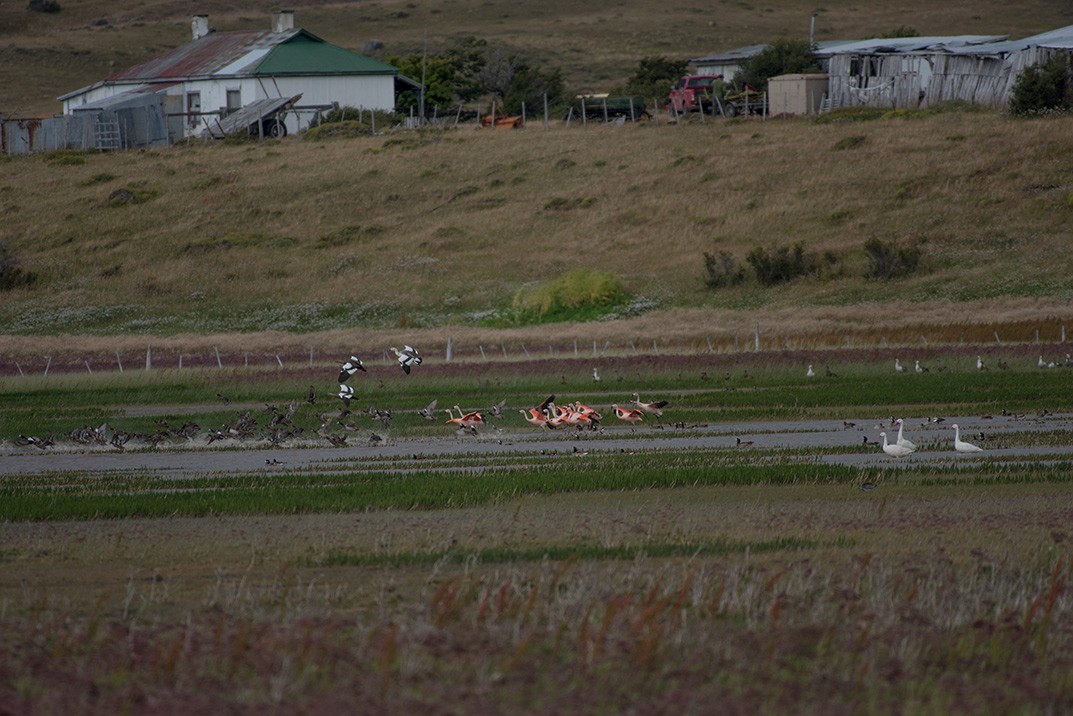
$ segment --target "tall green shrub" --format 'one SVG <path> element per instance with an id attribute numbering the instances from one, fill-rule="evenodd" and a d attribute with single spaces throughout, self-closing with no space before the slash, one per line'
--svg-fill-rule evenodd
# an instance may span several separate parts
<path id="1" fill-rule="evenodd" d="M 1044 63 L 1028 67 L 1020 74 L 1013 87 L 1009 107 L 1011 113 L 1022 116 L 1037 114 L 1048 111 L 1062 111 L 1073 108 L 1073 79 L 1068 55 L 1056 54 Z"/>

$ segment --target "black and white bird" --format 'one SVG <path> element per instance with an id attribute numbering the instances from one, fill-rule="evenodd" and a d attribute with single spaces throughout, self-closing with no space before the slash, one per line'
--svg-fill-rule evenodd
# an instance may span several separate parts
<path id="1" fill-rule="evenodd" d="M 354 388 L 340 383 L 338 396 L 343 402 L 345 406 L 349 407 L 350 402 L 354 397 Z"/>
<path id="2" fill-rule="evenodd" d="M 418 351 L 409 345 L 405 345 L 402 351 L 392 346 L 391 349 L 395 354 L 400 365 L 406 374 L 410 373 L 413 366 L 422 364 L 422 359 L 418 353 Z"/>
<path id="3" fill-rule="evenodd" d="M 339 375 L 339 382 L 344 383 L 359 370 L 365 372 L 367 371 L 360 358 L 352 355 L 349 360 L 345 362 L 341 368 Z"/>

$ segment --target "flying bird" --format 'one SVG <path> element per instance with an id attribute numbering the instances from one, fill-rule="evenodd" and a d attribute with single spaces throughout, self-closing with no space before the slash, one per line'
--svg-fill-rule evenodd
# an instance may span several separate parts
<path id="1" fill-rule="evenodd" d="M 340 383 L 344 383 L 359 370 L 365 372 L 367 372 L 360 358 L 352 355 L 349 360 L 345 362 L 341 368 L 338 379 Z"/>
<path id="2" fill-rule="evenodd" d="M 409 345 L 405 345 L 402 351 L 392 346 L 391 349 L 395 354 L 400 365 L 406 374 L 410 373 L 413 366 L 422 364 L 422 359 L 418 353 L 418 351 Z"/>
<path id="3" fill-rule="evenodd" d="M 430 421 L 434 419 L 435 415 L 434 415 L 436 408 L 438 400 L 434 399 L 433 401 L 424 408 L 419 411 L 420 415 Z"/>
<path id="4" fill-rule="evenodd" d="M 340 388 L 338 396 L 343 402 L 345 406 L 349 407 L 350 402 L 354 397 L 355 392 L 353 387 L 346 385 L 340 384 Z"/>

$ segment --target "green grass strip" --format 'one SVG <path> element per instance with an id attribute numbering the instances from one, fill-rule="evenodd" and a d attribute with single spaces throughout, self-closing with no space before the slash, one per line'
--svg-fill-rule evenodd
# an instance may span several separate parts
<path id="1" fill-rule="evenodd" d="M 795 537 L 780 537 L 770 540 L 749 542 L 723 539 L 700 543 L 647 543 L 643 545 L 625 545 L 608 547 L 592 545 L 549 545 L 520 548 L 499 547 L 476 550 L 458 549 L 424 552 L 406 552 L 386 554 L 365 554 L 334 550 L 329 551 L 324 558 L 313 561 L 314 566 L 387 566 L 392 567 L 421 566 L 440 563 L 462 564 L 472 560 L 484 564 L 494 564 L 541 561 L 547 559 L 554 561 L 581 560 L 632 560 L 641 555 L 652 558 L 686 558 L 696 556 L 717 556 L 749 552 L 762 553 L 814 549 L 826 546 L 852 547 L 852 540 L 840 540 L 836 543 L 823 543 Z"/>

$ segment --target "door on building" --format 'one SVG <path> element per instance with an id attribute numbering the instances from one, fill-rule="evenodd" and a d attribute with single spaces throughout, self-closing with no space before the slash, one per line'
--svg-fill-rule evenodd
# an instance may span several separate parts
<path id="1" fill-rule="evenodd" d="M 199 114 L 201 111 L 201 99 L 200 92 L 188 92 L 186 96 L 188 101 L 186 103 L 187 123 L 189 127 L 196 127 L 200 124 L 201 118 Z"/>

